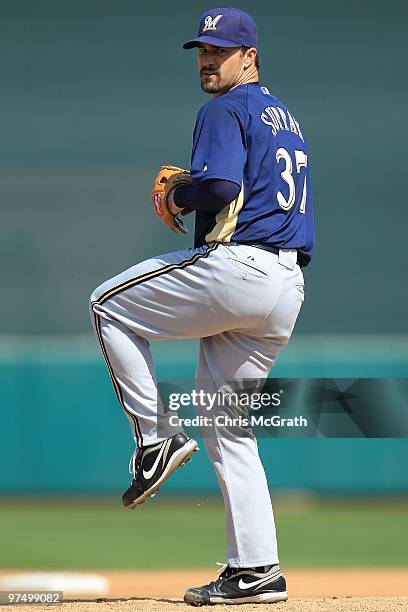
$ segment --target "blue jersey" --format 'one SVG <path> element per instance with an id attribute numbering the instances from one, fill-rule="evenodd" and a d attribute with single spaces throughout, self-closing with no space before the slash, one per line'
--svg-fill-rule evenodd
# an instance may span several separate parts
<path id="1" fill-rule="evenodd" d="M 296 249 L 300 252 L 305 263 L 311 259 L 314 243 L 314 231 L 308 151 L 299 124 L 286 107 L 264 87 L 256 82 L 239 86 L 223 95 L 213 98 L 200 108 L 194 128 L 191 173 L 194 180 L 199 182 L 209 179 L 224 179 L 237 183 L 242 189 L 237 198 L 218 213 L 214 212 L 196 211 L 195 247 L 211 241 L 254 243 L 277 248 Z"/>

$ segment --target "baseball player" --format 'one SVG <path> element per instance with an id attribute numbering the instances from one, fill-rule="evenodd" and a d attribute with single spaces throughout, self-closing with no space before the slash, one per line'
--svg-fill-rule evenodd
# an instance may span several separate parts
<path id="1" fill-rule="evenodd" d="M 195 247 L 155 257 L 134 266 L 98 287 L 91 296 L 91 312 L 97 336 L 119 400 L 129 420 L 137 448 L 131 460 L 133 480 L 122 498 L 126 508 L 134 508 L 153 495 L 176 468 L 188 461 L 198 446 L 180 427 L 176 431 L 169 426 L 168 412 L 159 396 L 149 342 L 153 340 L 200 338 L 196 388 L 213 394 L 232 382 L 249 379 L 264 380 L 292 333 L 305 294 L 302 269 L 311 259 L 314 237 L 308 150 L 299 124 L 291 112 L 259 80 L 259 62 L 256 24 L 250 15 L 232 7 L 208 10 L 200 19 L 198 36 L 184 44 L 184 49 L 197 48 L 201 89 L 212 96 L 199 110 L 194 131 L 190 171 L 163 165 L 153 185 L 152 200 L 155 213 L 176 233 L 186 232 L 181 215 L 195 211 Z M 227 564 L 217 579 L 206 585 L 186 590 L 184 601 L 194 605 L 221 603 L 272 602 L 287 600 L 286 583 L 279 566 L 274 518 L 265 474 L 258 453 L 256 439 L 250 430 L 231 429 L 213 419 L 203 439 L 216 473 L 224 499 L 227 531 Z M 209 415 L 204 400 L 198 408 L 198 414 Z"/>

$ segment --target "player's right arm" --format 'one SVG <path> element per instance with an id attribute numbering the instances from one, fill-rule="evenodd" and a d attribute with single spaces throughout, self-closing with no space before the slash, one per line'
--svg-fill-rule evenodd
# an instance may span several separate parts
<path id="1" fill-rule="evenodd" d="M 190 185 L 184 185 L 177 187 L 174 191 L 173 198 L 174 202 L 178 208 L 190 211 L 195 210 L 217 212 L 225 207 L 237 197 L 240 191 L 240 186 L 231 181 L 220 179 L 211 179 L 200 182 L 196 182 Z"/>
<path id="2" fill-rule="evenodd" d="M 246 156 L 246 150 L 243 140 L 243 131 L 236 109 L 230 104 L 222 100 L 212 100 L 203 106 L 199 112 L 194 132 L 191 168 L 192 184 L 177 188 L 174 192 L 174 202 L 178 207 L 190 210 L 217 212 L 235 200 L 240 192 Z"/>

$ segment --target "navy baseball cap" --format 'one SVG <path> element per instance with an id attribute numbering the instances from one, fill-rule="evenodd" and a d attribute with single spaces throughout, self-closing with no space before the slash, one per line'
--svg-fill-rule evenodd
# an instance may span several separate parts
<path id="1" fill-rule="evenodd" d="M 209 9 L 205 14 L 204 12 L 200 19 L 197 38 L 190 40 L 183 44 L 183 49 L 190 49 L 199 46 L 200 43 L 206 43 L 215 46 L 232 48 L 241 46 L 252 47 L 257 47 L 258 44 L 256 23 L 250 15 L 242 10 L 231 7 Z"/>

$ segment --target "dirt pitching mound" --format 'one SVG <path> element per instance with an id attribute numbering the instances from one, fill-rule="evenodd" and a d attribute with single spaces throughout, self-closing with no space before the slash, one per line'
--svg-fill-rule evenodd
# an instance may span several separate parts
<path id="1" fill-rule="evenodd" d="M 403 568 L 339 569 L 293 569 L 285 571 L 288 583 L 289 598 L 287 602 L 275 604 L 242 604 L 237 607 L 225 606 L 205 606 L 198 609 L 203 612 L 216 612 L 236 610 L 240 612 L 386 612 L 408 612 L 408 569 Z M 86 611 L 95 612 L 120 612 L 128 610 L 134 612 L 185 612 L 196 609 L 185 604 L 181 598 L 186 588 L 207 583 L 214 578 L 214 570 L 191 570 L 129 571 L 98 571 L 94 573 L 104 578 L 109 587 L 102 596 L 96 597 L 91 593 L 81 596 L 65 592 L 64 607 L 35 605 L 1 606 L 0 612 L 72 612 Z M 1 570 L 0 579 L 12 571 Z"/>
<path id="2" fill-rule="evenodd" d="M 293 598 L 284 603 L 270 604 L 243 604 L 236 607 L 219 605 L 215 606 L 205 606 L 198 608 L 186 606 L 182 600 L 133 598 L 128 600 L 68 601 L 63 605 L 63 612 L 118 612 L 124 610 L 135 612 L 175 612 L 199 610 L 203 612 L 231 612 L 235 610 L 242 612 L 384 612 L 405 612 L 408 608 L 408 598 L 337 598 L 333 599 L 323 598 L 307 599 Z M 50 612 L 50 610 L 58 610 L 62 608 L 51 606 L 20 606 L 2 606 L 2 612 L 32 612 L 33 608 L 37 612 Z"/>

